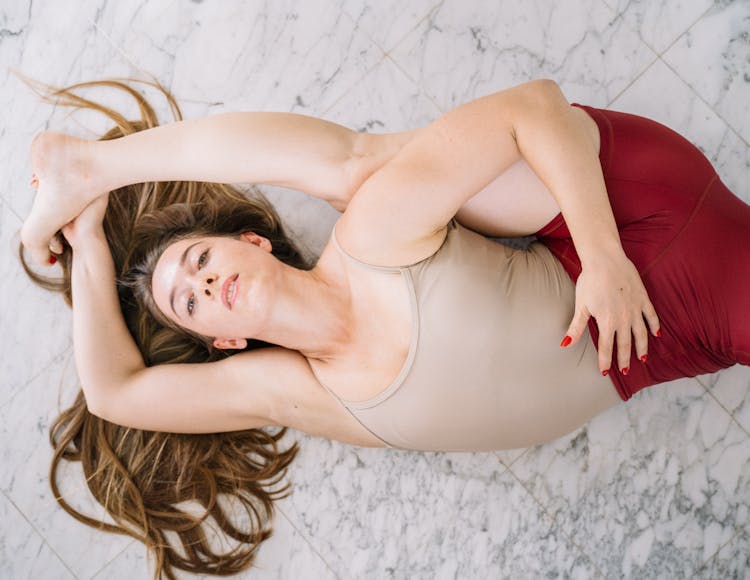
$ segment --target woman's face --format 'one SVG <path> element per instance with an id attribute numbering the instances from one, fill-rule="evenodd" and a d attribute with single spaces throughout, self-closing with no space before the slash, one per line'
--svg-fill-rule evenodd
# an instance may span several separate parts
<path id="1" fill-rule="evenodd" d="M 245 338 L 256 336 L 265 322 L 263 313 L 267 312 L 268 286 L 278 261 L 271 253 L 271 243 L 266 239 L 248 231 L 237 238 L 212 236 L 191 238 L 175 242 L 168 247 L 159 258 L 153 274 L 152 286 L 155 302 L 164 315 L 180 326 L 203 335 L 218 339 L 213 343 L 220 348 L 244 348 L 244 344 L 220 342 L 224 340 L 243 342 Z"/>

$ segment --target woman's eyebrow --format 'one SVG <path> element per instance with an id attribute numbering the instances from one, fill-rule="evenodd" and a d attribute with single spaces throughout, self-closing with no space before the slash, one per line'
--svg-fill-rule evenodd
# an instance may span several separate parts
<path id="1" fill-rule="evenodd" d="M 200 243 L 199 241 L 195 242 L 187 247 L 182 254 L 179 262 L 180 268 L 184 268 L 184 265 L 187 259 L 189 253 L 191 249 Z M 177 317 L 182 318 L 177 312 L 174 307 L 174 301 L 176 290 L 174 286 L 170 293 L 169 302 L 170 300 L 170 306 L 172 310 Z"/>

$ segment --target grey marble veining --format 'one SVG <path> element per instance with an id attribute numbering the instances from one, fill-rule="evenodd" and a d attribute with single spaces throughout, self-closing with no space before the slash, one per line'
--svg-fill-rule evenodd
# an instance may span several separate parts
<path id="1" fill-rule="evenodd" d="M 660 55 L 670 46 L 712 6 L 713 0 L 664 0 L 657 2 L 645 0 L 604 0 L 617 11 L 619 17 L 623 18 L 642 40 L 656 52 Z"/>
<path id="2" fill-rule="evenodd" d="M 443 0 L 413 0 L 407 3 L 396 0 L 382 0 L 377 3 L 358 0 L 348 0 L 341 3 L 342 10 L 365 31 L 370 38 L 384 51 L 389 51 L 434 10 L 441 4 Z"/>
<path id="3" fill-rule="evenodd" d="M 750 442 L 748 436 L 695 379 L 685 379 L 640 392 L 633 400 L 596 418 L 585 428 L 566 438 L 530 451 L 512 465 L 513 471 L 562 527 L 583 545 L 585 550 L 604 571 L 606 576 L 651 577 L 660 573 L 672 577 L 687 577 L 749 522 L 750 486 Z"/>
<path id="4" fill-rule="evenodd" d="M 427 125 L 440 116 L 441 111 L 426 93 L 407 76 L 395 61 L 390 58 L 385 58 L 363 79 L 357 85 L 347 92 L 329 109 L 325 113 L 325 118 L 360 131 L 375 133 L 397 132 Z M 385 91 L 380 88 L 388 86 L 390 90 Z"/>
<path id="5" fill-rule="evenodd" d="M 743 532 L 738 534 L 723 546 L 716 555 L 709 560 L 697 573 L 697 577 L 704 578 L 739 579 L 747 579 L 750 575 L 750 534 Z"/>
<path id="6" fill-rule="evenodd" d="M 621 19 L 615 18 L 614 12 L 599 0 L 576 2 L 571 4 L 540 2 L 521 3 L 509 1 L 500 1 L 489 11 L 485 5 L 463 3 L 457 0 L 447 0 L 391 52 L 392 56 L 420 86 L 435 99 L 441 109 L 446 110 L 467 100 L 532 78 L 551 77 L 561 84 L 570 100 L 580 100 L 601 107 L 617 95 L 656 56 Z"/>
<path id="7" fill-rule="evenodd" d="M 387 132 L 422 126 L 464 101 L 543 75 L 558 80 L 569 100 L 649 116 L 677 130 L 703 150 L 730 189 L 750 202 L 750 130 L 748 108 L 749 0 L 574 0 L 566 3 L 497 1 L 422 0 L 406 3 L 364 0 L 312 1 L 228 0 L 222 3 L 163 0 L 133 2 L 24 0 L 0 6 L 0 301 L 0 352 L 0 576 L 12 578 L 142 578 L 152 573 L 141 544 L 95 531 L 73 520 L 55 504 L 46 478 L 51 454 L 46 432 L 58 409 L 58 388 L 64 406 L 76 388 L 71 345 L 71 316 L 61 299 L 29 284 L 14 254 L 18 231 L 32 201 L 27 148 L 35 132 L 48 128 L 94 138 L 110 125 L 102 116 L 43 105 L 8 69 L 57 85 L 102 78 L 152 75 L 173 91 L 188 118 L 234 110 L 276 110 L 318 115 L 362 131 Z M 274 578 L 729 578 L 750 578 L 750 368 L 737 367 L 647 390 L 558 441 L 530 449 L 470 454 L 416 453 L 356 448 L 290 431 L 303 447 L 290 472 L 294 495 L 280 502 L 275 536 L 261 547 L 257 569 L 241 577 Z M 319 254 L 339 213 L 325 204 L 279 187 L 264 189 L 309 255 Z M 102 514 L 85 489 L 79 467 L 66 466 L 61 483 L 67 498 L 92 514 Z M 87 93 L 132 117 L 137 111 L 133 100 L 104 90 Z M 170 119 L 165 102 L 146 89 L 164 122 Z"/>
<path id="8" fill-rule="evenodd" d="M 734 418 L 745 431 L 750 435 L 750 376 L 746 368 L 736 365 L 717 374 L 709 387 L 709 392 Z"/>
<path id="9" fill-rule="evenodd" d="M 736 129 L 746 143 L 750 143 L 750 2 L 744 0 L 726 1 L 714 3 L 710 11 L 684 34 L 664 55 L 665 60 L 672 65 L 675 69 L 717 113 Z"/>
<path id="10" fill-rule="evenodd" d="M 130 538 L 101 533 L 74 520 L 56 505 L 49 486 L 48 475 L 52 452 L 48 438 L 49 427 L 58 410 L 66 407 L 72 399 L 77 384 L 71 350 L 54 359 L 45 369 L 8 403 L 0 407 L 0 460 L 4 468 L 0 472 L 0 490 L 9 497 L 76 577 L 90 577 L 108 561 L 116 557 L 130 542 Z M 60 480 L 61 491 L 74 507 L 94 517 L 105 517 L 103 510 L 93 499 L 86 486 L 80 464 L 64 463 Z"/>
<path id="11" fill-rule="evenodd" d="M 68 310 L 57 296 L 32 284 L 26 275 L 17 257 L 19 238 L 18 233 L 22 223 L 11 209 L 10 205 L 0 198 L 0 262 L 2 269 L 0 280 L 0 313 L 0 371 L 3 387 L 0 391 L 0 405 L 9 400 L 32 379 L 53 356 L 69 348 L 71 342 L 70 333 L 72 319 Z"/>
<path id="12" fill-rule="evenodd" d="M 64 123 L 58 111 L 38 101 L 35 95 L 12 74 L 13 69 L 27 76 L 52 84 L 71 83 L 92 78 L 92 72 L 97 70 L 97 75 L 119 76 L 123 70 L 122 63 L 117 63 L 118 52 L 107 40 L 98 35 L 89 18 L 95 14 L 99 3 L 85 2 L 77 3 L 72 10 L 65 4 L 44 0 L 40 2 L 14 2 L 10 10 L 3 6 L 4 26 L 10 32 L 2 36 L 0 43 L 0 83 L 5 89 L 0 91 L 3 131 L 0 141 L 0 162 L 3 178 L 2 196 L 18 216 L 26 216 L 31 206 L 33 192 L 28 186 L 31 174 L 28 156 L 28 146 L 34 134 L 49 127 L 51 122 L 57 130 L 81 131 L 75 120 Z"/>
<path id="13" fill-rule="evenodd" d="M 72 580 L 76 578 L 23 515 L 8 499 L 4 494 L 0 492 L 0 520 L 3 524 L 0 528 L 0 576 L 8 579 L 27 578 L 52 577 L 62 580 Z"/>
<path id="14" fill-rule="evenodd" d="M 129 61 L 136 67 L 156 73 L 167 69 L 171 89 L 182 98 L 210 103 L 219 102 L 228 108 L 269 109 L 318 114 L 359 79 L 382 58 L 383 54 L 341 9 L 339 3 L 253 0 L 249 1 L 232 0 L 223 3 L 220 11 L 210 2 L 188 5 L 184 2 L 145 2 L 135 11 L 130 3 L 101 13 L 97 25 L 118 46 L 123 47 Z"/>
<path id="15" fill-rule="evenodd" d="M 559 529 L 493 453 L 433 453 L 399 452 L 365 449 L 354 450 L 341 444 L 307 437 L 291 478 L 295 485 L 295 494 L 285 502 L 283 509 L 296 520 L 341 578 L 429 578 L 517 577 L 529 574 L 535 577 L 556 576 L 562 571 L 577 570 L 588 578 L 595 574 L 596 566 Z"/>

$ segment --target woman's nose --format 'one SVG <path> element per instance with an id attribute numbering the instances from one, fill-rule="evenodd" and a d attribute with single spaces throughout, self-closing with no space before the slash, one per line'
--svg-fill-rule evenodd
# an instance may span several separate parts
<path id="1" fill-rule="evenodd" d="M 218 276 L 211 274 L 202 276 L 201 287 L 202 293 L 208 296 L 216 295 L 219 291 Z"/>

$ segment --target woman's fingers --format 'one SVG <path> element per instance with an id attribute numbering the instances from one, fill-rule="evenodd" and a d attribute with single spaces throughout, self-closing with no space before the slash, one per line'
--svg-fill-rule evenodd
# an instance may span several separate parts
<path id="1" fill-rule="evenodd" d="M 589 311 L 584 307 L 576 311 L 572 321 L 560 345 L 562 348 L 576 344 L 584 332 L 588 321 L 591 315 Z"/>
<path id="2" fill-rule="evenodd" d="M 632 343 L 632 331 L 629 324 L 618 328 L 616 333 L 617 341 L 617 364 L 619 369 L 622 374 L 626 375 L 629 371 Z"/>
<path id="3" fill-rule="evenodd" d="M 644 321 L 643 315 L 639 315 L 635 320 L 633 326 L 633 335 L 635 339 L 635 350 L 637 358 L 642 362 L 645 363 L 647 359 L 648 349 L 648 330 Z"/>
<path id="4" fill-rule="evenodd" d="M 649 328 L 651 332 L 654 336 L 659 336 L 658 333 L 660 329 L 660 322 L 655 310 L 650 300 L 647 300 L 645 305 L 643 308 L 643 315 L 648 323 Z"/>
<path id="5" fill-rule="evenodd" d="M 610 364 L 612 359 L 612 345 L 616 342 L 617 350 L 617 366 L 622 374 L 627 375 L 630 370 L 632 352 L 634 347 L 636 356 L 641 362 L 646 362 L 648 351 L 648 331 L 644 322 L 644 317 L 639 313 L 632 320 L 623 322 L 614 333 L 614 339 L 611 333 L 600 332 L 599 343 L 599 363 L 601 368 Z"/>
<path id="6" fill-rule="evenodd" d="M 63 254 L 63 245 L 59 235 L 56 234 L 50 242 L 49 247 L 50 252 L 56 254 Z"/>
<path id="7" fill-rule="evenodd" d="M 603 374 L 605 375 L 609 373 L 611 369 L 611 363 L 613 351 L 614 331 L 612 326 L 599 324 L 598 354 L 599 362 L 599 367 Z"/>
<path id="8" fill-rule="evenodd" d="M 594 316 L 599 332 L 597 348 L 599 368 L 605 375 L 611 372 L 619 372 L 626 375 L 630 372 L 634 353 L 636 358 L 645 363 L 648 357 L 649 330 L 654 336 L 660 336 L 660 322 L 652 303 L 635 267 L 623 256 L 623 263 L 597 262 L 591 269 L 582 271 L 576 282 L 576 312 L 561 346 L 571 345 L 582 336 L 589 318 Z"/>

